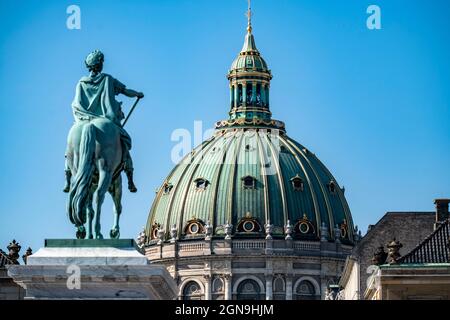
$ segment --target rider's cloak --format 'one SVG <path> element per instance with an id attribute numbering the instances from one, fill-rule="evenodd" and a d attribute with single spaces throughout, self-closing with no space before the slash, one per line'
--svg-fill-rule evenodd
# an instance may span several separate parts
<path id="1" fill-rule="evenodd" d="M 80 79 L 77 85 L 76 90 L 75 97 L 72 103 L 72 107 L 74 116 L 77 121 L 88 120 L 98 117 L 106 118 L 110 120 L 121 128 L 121 139 L 128 149 L 131 149 L 131 138 L 125 130 L 121 126 L 121 121 L 124 117 L 121 107 L 122 103 L 115 100 L 115 95 L 122 93 L 126 86 L 112 76 L 104 73 L 101 73 L 93 77 L 89 76 L 85 76 Z"/>

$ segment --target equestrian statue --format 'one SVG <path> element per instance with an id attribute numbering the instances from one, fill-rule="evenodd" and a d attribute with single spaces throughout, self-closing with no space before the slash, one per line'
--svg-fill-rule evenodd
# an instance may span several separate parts
<path id="1" fill-rule="evenodd" d="M 137 192 L 133 179 L 133 166 L 130 150 L 132 146 L 131 138 L 123 126 L 139 100 L 144 97 L 143 93 L 132 90 L 110 75 L 103 73 L 104 54 L 98 49 L 86 56 L 85 64 L 90 74 L 81 78 L 76 87 L 75 97 L 72 103 L 72 108 L 75 121 L 68 134 L 65 165 L 66 183 L 64 191 L 68 193 L 67 212 L 69 218 L 76 228 L 76 237 L 83 240 L 87 235 L 89 239 L 103 239 L 100 222 L 101 207 L 107 192 L 111 194 L 114 204 L 114 223 L 110 233 L 110 238 L 116 239 L 120 237 L 119 219 L 121 212 L 122 183 L 121 174 L 124 170 L 128 179 L 128 188 L 130 192 Z M 114 97 L 119 94 L 137 98 L 126 120 L 120 104 Z M 87 231 L 85 226 L 87 222 Z"/>

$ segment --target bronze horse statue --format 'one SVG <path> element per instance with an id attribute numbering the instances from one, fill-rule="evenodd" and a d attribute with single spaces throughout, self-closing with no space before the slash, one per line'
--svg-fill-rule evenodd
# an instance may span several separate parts
<path id="1" fill-rule="evenodd" d="M 73 177 L 70 188 L 67 209 L 69 219 L 77 228 L 76 238 L 85 238 L 86 234 L 85 223 L 88 222 L 87 236 L 91 238 L 102 239 L 100 220 L 101 212 L 101 207 L 107 192 L 111 193 L 114 204 L 114 224 L 110 232 L 110 238 L 118 238 L 120 234 L 119 229 L 119 219 L 122 209 L 121 203 L 122 189 L 121 171 L 122 149 L 120 138 L 120 133 L 116 125 L 107 119 L 97 118 L 85 123 L 79 122 L 74 124 L 68 135 L 67 164 L 71 171 Z M 91 228 L 94 219 L 94 229 Z"/>
<path id="2" fill-rule="evenodd" d="M 90 72 L 90 76 L 82 77 L 78 83 L 74 100 L 72 104 L 75 122 L 68 134 L 66 154 L 66 186 L 64 191 L 69 193 L 67 205 L 67 213 L 70 220 L 77 228 L 76 236 L 81 239 L 88 238 L 103 239 L 100 222 L 101 209 L 105 196 L 108 191 L 112 196 L 114 204 L 114 223 L 110 233 L 110 238 L 119 238 L 120 234 L 119 220 L 122 209 L 121 201 L 122 191 L 121 171 L 125 172 L 128 178 L 128 187 L 131 192 L 137 191 L 133 181 L 133 169 L 131 157 L 129 151 L 131 147 L 131 139 L 123 127 L 140 98 L 144 97 L 143 93 L 128 89 L 121 83 L 110 75 L 102 73 L 104 54 L 97 50 L 88 55 L 85 61 L 86 65 Z M 128 116 L 122 124 L 124 117 L 120 103 L 115 100 L 114 95 L 123 94 L 129 97 L 138 97 Z M 88 229 L 84 227 L 88 222 Z"/>

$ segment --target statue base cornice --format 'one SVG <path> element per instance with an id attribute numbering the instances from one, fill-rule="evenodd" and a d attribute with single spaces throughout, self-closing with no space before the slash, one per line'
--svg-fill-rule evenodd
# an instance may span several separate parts
<path id="1" fill-rule="evenodd" d="M 45 246 L 32 255 L 28 257 L 26 265 L 13 265 L 8 268 L 8 274 L 17 283 L 26 290 L 25 299 L 117 299 L 172 300 L 177 296 L 178 290 L 174 281 L 164 266 L 156 264 L 150 264 L 147 259 L 139 250 L 133 239 L 105 239 L 100 240 L 90 239 L 86 240 L 72 239 L 45 239 Z"/>

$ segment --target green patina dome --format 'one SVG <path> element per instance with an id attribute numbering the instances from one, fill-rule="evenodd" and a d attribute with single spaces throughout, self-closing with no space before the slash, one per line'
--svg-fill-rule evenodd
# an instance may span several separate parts
<path id="1" fill-rule="evenodd" d="M 268 231 L 275 238 L 290 235 L 295 239 L 315 240 L 326 239 L 332 241 L 339 237 L 342 242 L 353 243 L 354 230 L 351 214 L 342 189 L 329 171 L 315 155 L 306 148 L 286 135 L 283 122 L 272 119 L 269 107 L 269 93 L 271 73 L 256 47 L 250 24 L 243 48 L 228 73 L 230 84 L 230 110 L 228 119 L 217 122 L 215 134 L 192 151 L 171 171 L 159 189 L 150 211 L 146 228 L 149 244 L 158 239 L 169 240 L 176 228 L 177 238 L 182 241 L 207 236 L 224 237 L 227 233 L 233 237 L 265 237 Z"/>

